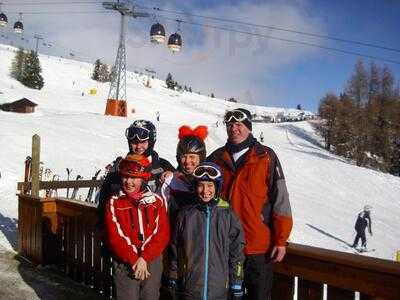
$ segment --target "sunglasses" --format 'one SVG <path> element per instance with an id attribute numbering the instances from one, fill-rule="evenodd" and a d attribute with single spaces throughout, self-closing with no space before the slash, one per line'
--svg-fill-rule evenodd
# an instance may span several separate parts
<path id="1" fill-rule="evenodd" d="M 248 118 L 246 114 L 243 112 L 239 110 L 237 110 L 227 111 L 224 117 L 224 123 L 226 124 L 230 122 L 241 122 Z"/>
<path id="2" fill-rule="evenodd" d="M 193 172 L 193 176 L 199 179 L 203 178 L 204 176 L 208 176 L 208 178 L 213 179 L 215 179 L 222 175 L 221 174 L 219 170 L 212 166 L 198 166 Z"/>
<path id="3" fill-rule="evenodd" d="M 125 134 L 126 138 L 130 141 L 133 140 L 144 141 L 149 139 L 150 137 L 150 132 L 148 129 L 141 127 L 132 126 L 128 128 L 127 128 L 125 132 Z"/>

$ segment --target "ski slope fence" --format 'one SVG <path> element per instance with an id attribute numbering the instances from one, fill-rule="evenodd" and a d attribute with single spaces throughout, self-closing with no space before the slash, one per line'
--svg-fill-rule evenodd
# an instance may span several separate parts
<path id="1" fill-rule="evenodd" d="M 19 255 L 29 260 L 36 265 L 55 265 L 67 276 L 78 282 L 88 285 L 102 295 L 108 298 L 113 294 L 112 287 L 112 260 L 105 250 L 102 241 L 101 233 L 96 229 L 97 217 L 95 204 L 61 197 L 56 198 L 36 197 L 23 193 L 26 189 L 24 183 L 19 183 L 20 193 L 18 197 L 18 249 Z M 318 248 L 295 244 L 290 244 L 284 261 L 274 265 L 275 277 L 273 291 L 273 299 L 292 299 L 295 292 L 295 278 L 297 278 L 297 299 L 323 299 L 324 285 L 328 285 L 326 291 L 328 299 L 354 299 L 356 291 L 360 292 L 360 299 L 400 299 L 400 264 L 396 262 Z M 101 181 L 64 181 L 62 182 L 39 182 L 39 189 L 57 188 L 62 189 L 77 187 L 81 188 L 101 184 Z"/>

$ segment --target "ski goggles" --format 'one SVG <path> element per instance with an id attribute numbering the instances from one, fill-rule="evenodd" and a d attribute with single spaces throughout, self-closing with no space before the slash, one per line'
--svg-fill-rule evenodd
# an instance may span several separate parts
<path id="1" fill-rule="evenodd" d="M 216 168 L 212 166 L 198 166 L 193 172 L 193 176 L 198 179 L 201 179 L 205 177 L 206 176 L 211 179 L 215 179 L 221 176 L 221 172 Z"/>
<path id="2" fill-rule="evenodd" d="M 226 113 L 224 117 L 224 123 L 226 124 L 230 122 L 241 122 L 248 118 L 248 116 L 243 112 L 239 110 L 233 110 L 226 112 Z"/>
<path id="3" fill-rule="evenodd" d="M 126 138 L 130 141 L 133 140 L 144 141 L 149 139 L 150 137 L 150 132 L 148 129 L 141 127 L 132 126 L 128 128 L 127 128 L 125 132 L 125 134 Z"/>

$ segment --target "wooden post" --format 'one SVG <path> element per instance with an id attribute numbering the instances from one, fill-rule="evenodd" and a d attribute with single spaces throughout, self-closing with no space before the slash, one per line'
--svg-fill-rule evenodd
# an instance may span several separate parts
<path id="1" fill-rule="evenodd" d="M 31 196 L 35 197 L 39 197 L 39 178 L 40 158 L 40 136 L 36 134 L 32 136 L 32 181 L 31 192 Z"/>

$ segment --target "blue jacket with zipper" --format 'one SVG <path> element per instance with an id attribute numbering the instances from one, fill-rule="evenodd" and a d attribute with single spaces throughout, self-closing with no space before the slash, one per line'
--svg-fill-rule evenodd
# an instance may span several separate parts
<path id="1" fill-rule="evenodd" d="M 195 299 L 212 300 L 227 299 L 229 288 L 235 285 L 241 286 L 243 279 L 244 246 L 245 242 L 240 221 L 227 202 L 219 198 L 206 203 L 200 201 L 182 210 L 178 214 L 171 242 L 171 260 L 169 272 L 169 276 L 178 281 L 183 299 Z"/>

